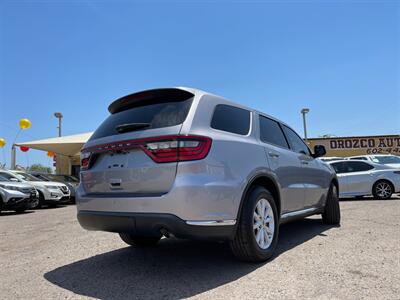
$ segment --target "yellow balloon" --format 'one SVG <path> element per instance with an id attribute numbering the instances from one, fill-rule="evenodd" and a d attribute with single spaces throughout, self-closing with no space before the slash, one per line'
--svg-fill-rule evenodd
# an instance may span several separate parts
<path id="1" fill-rule="evenodd" d="M 22 119 L 19 121 L 19 125 L 21 129 L 27 129 L 31 127 L 31 123 L 29 119 Z"/>
<path id="2" fill-rule="evenodd" d="M 3 148 L 6 144 L 6 140 L 2 138 L 0 138 L 0 148 Z"/>

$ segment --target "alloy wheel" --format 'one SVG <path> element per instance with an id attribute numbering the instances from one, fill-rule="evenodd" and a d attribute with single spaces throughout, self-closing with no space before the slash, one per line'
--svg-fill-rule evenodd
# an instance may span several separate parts
<path id="1" fill-rule="evenodd" d="M 376 189 L 376 193 L 379 197 L 384 198 L 388 198 L 391 196 L 392 192 L 391 186 L 387 183 L 385 182 L 381 182 L 377 184 Z"/>
<path id="2" fill-rule="evenodd" d="M 274 236 L 275 226 L 274 213 L 272 208 L 269 202 L 265 198 L 261 198 L 257 203 L 255 207 L 253 218 L 253 230 L 255 239 L 259 247 L 264 250 L 268 248 L 271 244 L 273 240 Z"/>

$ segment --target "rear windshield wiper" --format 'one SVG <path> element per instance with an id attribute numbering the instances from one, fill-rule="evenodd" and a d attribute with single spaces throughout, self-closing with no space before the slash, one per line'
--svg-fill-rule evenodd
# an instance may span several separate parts
<path id="1" fill-rule="evenodd" d="M 118 133 L 123 133 L 137 130 L 146 128 L 151 127 L 151 124 L 149 123 L 128 123 L 126 124 L 121 124 L 116 126 L 115 129 Z"/>

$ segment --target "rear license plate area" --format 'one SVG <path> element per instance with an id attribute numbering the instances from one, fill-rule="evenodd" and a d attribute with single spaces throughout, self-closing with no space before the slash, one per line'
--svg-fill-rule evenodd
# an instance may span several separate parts
<path id="1" fill-rule="evenodd" d="M 106 165 L 108 169 L 117 169 L 126 168 L 127 166 L 127 153 L 111 153 L 106 155 Z"/>

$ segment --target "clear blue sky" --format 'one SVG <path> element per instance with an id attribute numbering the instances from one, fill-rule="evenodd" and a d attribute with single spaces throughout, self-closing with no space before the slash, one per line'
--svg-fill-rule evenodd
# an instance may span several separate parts
<path id="1" fill-rule="evenodd" d="M 263 1 L 186 1 L 135 2 L 131 1 L 4 1 L 0 2 L 0 137 L 6 138 L 10 145 L 18 128 L 18 120 L 23 117 L 32 120 L 32 128 L 23 132 L 18 142 L 57 136 L 55 110 L 64 113 L 64 135 L 93 131 L 107 115 L 107 106 L 113 99 L 135 91 L 149 88 L 171 86 L 189 86 L 207 90 L 263 111 L 284 120 L 302 134 L 300 109 L 308 106 L 311 110 L 308 116 L 309 135 L 313 137 L 325 134 L 350 135 L 400 134 L 400 6 L 398 1 L 336 1 L 273 2 Z M 28 151 L 29 163 L 39 162 L 49 164 L 45 153 L 38 151 Z M 18 164 L 26 165 L 27 157 L 18 151 Z M 11 148 L 5 147 L 8 165 Z"/>

